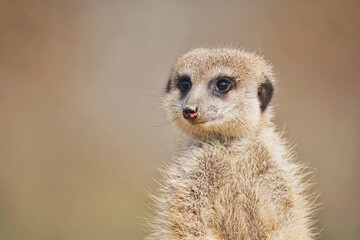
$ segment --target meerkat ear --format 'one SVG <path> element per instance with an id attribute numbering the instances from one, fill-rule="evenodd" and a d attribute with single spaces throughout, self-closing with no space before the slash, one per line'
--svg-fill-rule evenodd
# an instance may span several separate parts
<path id="1" fill-rule="evenodd" d="M 165 91 L 167 92 L 165 93 L 169 93 L 171 89 L 171 77 L 169 77 L 166 87 Z"/>
<path id="2" fill-rule="evenodd" d="M 262 112 L 264 112 L 269 104 L 272 98 L 274 90 L 273 86 L 269 79 L 266 77 L 265 76 L 265 81 L 262 83 L 260 85 L 258 89 L 258 96 L 260 103 L 260 108 Z"/>

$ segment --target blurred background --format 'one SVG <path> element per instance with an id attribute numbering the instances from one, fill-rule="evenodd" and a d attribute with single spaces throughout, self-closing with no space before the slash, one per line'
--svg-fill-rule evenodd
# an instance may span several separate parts
<path id="1" fill-rule="evenodd" d="M 156 190 L 158 186 L 154 179 L 161 179 L 157 168 L 169 161 L 172 144 L 178 133 L 169 125 L 158 127 L 166 121 L 165 114 L 159 108 L 161 95 L 164 90 L 171 66 L 180 55 L 193 48 L 203 46 L 241 46 L 251 51 L 261 51 L 274 65 L 279 81 L 279 90 L 274 102 L 277 113 L 276 122 L 280 128 L 286 126 L 288 137 L 295 141 L 299 160 L 309 162 L 311 168 L 315 168 L 315 181 L 321 193 L 322 207 L 318 215 L 318 228 L 323 228 L 321 239 L 360 239 L 360 78 L 360 1 L 309 1 L 117 1 L 113 0 L 13 1 L 0 0 L 0 240 L 36 239 L 83 240 L 143 239 L 145 232 L 142 223 L 151 201 L 146 194 L 149 190 Z"/>

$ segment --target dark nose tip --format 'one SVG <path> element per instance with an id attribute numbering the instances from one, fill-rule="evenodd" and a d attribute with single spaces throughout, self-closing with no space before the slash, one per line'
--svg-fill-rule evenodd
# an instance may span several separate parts
<path id="1" fill-rule="evenodd" d="M 185 119 L 196 119 L 198 115 L 198 107 L 194 108 L 196 109 L 189 107 L 185 107 L 183 110 L 183 115 Z"/>

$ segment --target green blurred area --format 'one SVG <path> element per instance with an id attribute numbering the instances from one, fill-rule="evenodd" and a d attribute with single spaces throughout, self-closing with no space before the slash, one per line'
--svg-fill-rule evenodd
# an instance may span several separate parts
<path id="1" fill-rule="evenodd" d="M 323 228 L 321 239 L 360 239 L 360 233 L 360 124 L 360 66 L 360 1 L 107 1 L 0 1 L 0 240 L 35 239 L 83 240 L 142 239 L 145 233 L 142 223 L 151 201 L 145 193 L 158 187 L 154 179 L 161 179 L 157 168 L 170 160 L 172 142 L 178 134 L 170 125 L 158 126 L 167 121 L 165 115 L 159 107 L 161 97 L 171 66 L 179 55 L 192 48 L 203 46 L 242 46 L 251 51 L 262 51 L 267 58 L 273 62 L 278 79 L 278 92 L 274 103 L 277 113 L 276 121 L 280 128 L 285 127 L 288 132 L 287 136 L 296 142 L 295 150 L 299 159 L 310 163 L 310 167 L 316 169 L 314 180 L 321 193 L 322 208 L 319 213 L 319 228 Z"/>

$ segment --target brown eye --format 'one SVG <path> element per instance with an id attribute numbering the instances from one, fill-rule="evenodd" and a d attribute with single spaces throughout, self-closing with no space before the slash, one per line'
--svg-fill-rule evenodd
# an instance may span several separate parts
<path id="1" fill-rule="evenodd" d="M 184 93 L 190 90 L 192 85 L 190 78 L 186 76 L 182 76 L 184 77 L 180 77 L 178 81 L 178 87 L 180 90 L 180 91 Z"/>
<path id="2" fill-rule="evenodd" d="M 234 84 L 234 81 L 232 79 L 226 78 L 221 78 L 216 81 L 216 82 L 214 90 L 218 93 L 219 93 L 223 94 L 229 92 L 227 91 L 231 90 Z"/>

